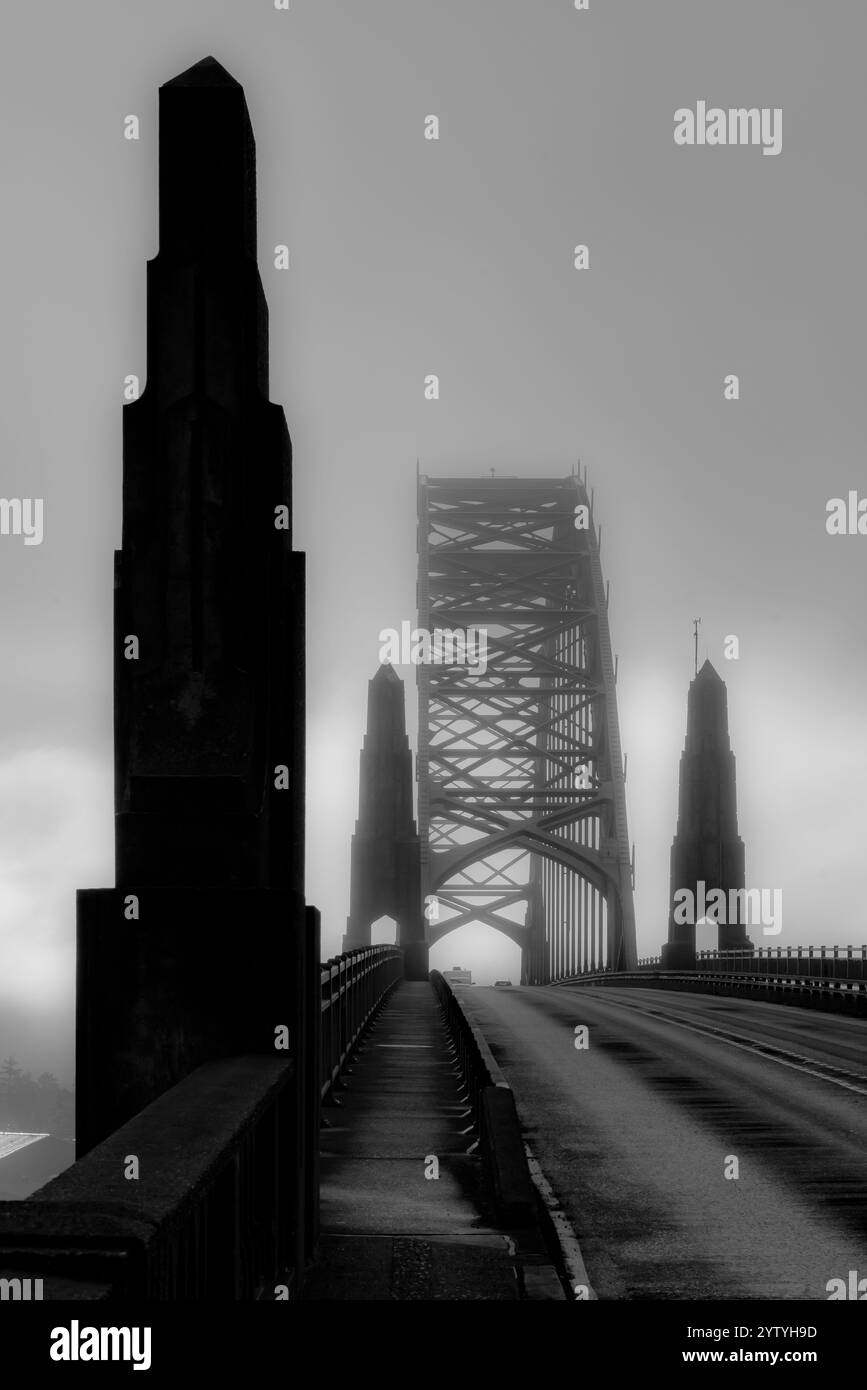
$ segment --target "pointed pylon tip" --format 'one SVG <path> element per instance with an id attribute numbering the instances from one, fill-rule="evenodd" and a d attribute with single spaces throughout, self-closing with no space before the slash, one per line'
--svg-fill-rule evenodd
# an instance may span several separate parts
<path id="1" fill-rule="evenodd" d="M 387 681 L 401 683 L 400 678 L 389 661 L 383 661 L 380 664 L 374 677 L 374 681 L 383 682 Z"/>
<path id="2" fill-rule="evenodd" d="M 163 85 L 170 87 L 210 87 L 214 88 L 225 87 L 237 88 L 241 86 L 220 62 L 210 54 Z"/>
<path id="3" fill-rule="evenodd" d="M 706 679 L 713 678 L 722 683 L 722 679 L 708 658 L 705 660 L 698 673 L 696 679 L 704 678 Z"/>

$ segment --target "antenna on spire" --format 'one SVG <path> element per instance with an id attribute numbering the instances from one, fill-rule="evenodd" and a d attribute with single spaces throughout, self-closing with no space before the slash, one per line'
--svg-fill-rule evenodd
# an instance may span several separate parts
<path id="1" fill-rule="evenodd" d="M 697 677 L 698 671 L 698 629 L 701 622 L 701 617 L 693 619 L 695 648 L 695 674 Z"/>

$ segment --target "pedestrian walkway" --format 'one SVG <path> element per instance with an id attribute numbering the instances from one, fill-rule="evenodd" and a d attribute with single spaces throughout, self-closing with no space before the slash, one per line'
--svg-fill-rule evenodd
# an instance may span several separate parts
<path id="1" fill-rule="evenodd" d="M 524 1296 L 523 1262 L 546 1265 L 549 1257 L 539 1248 L 517 1256 L 513 1239 L 494 1225 L 475 1136 L 447 1031 L 431 984 L 403 982 L 395 989 L 364 1039 L 362 1052 L 344 1075 L 345 1088 L 333 1097 L 338 1103 L 323 1110 L 329 1126 L 321 1131 L 321 1236 L 318 1259 L 306 1295 L 307 1299 L 418 1300 L 456 1299 L 519 1300 Z"/>

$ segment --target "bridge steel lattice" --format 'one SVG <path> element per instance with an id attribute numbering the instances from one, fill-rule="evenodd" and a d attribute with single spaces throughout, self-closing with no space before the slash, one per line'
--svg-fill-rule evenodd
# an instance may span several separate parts
<path id="1" fill-rule="evenodd" d="M 418 664 L 419 709 L 418 802 L 422 884 L 431 945 L 459 926 L 481 921 L 503 932 L 522 947 L 522 984 L 541 984 L 598 968 L 634 969 L 636 961 L 633 885 L 612 651 L 597 533 L 584 478 L 433 478 L 421 475 L 418 482 L 419 631 L 431 634 L 434 659 Z M 463 661 L 449 660 L 462 652 L 455 633 L 468 634 Z"/>

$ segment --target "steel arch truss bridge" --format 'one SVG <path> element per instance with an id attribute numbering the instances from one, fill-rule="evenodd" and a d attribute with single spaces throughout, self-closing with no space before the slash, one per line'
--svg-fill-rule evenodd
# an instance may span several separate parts
<path id="1" fill-rule="evenodd" d="M 601 967 L 633 969 L 636 958 L 631 866 L 612 653 L 597 534 L 585 482 L 573 475 L 562 479 L 419 478 L 419 631 L 431 637 L 419 666 L 419 824 L 423 886 L 431 945 L 457 927 L 477 921 L 497 928 L 522 947 L 522 983 L 543 983 Z"/>

